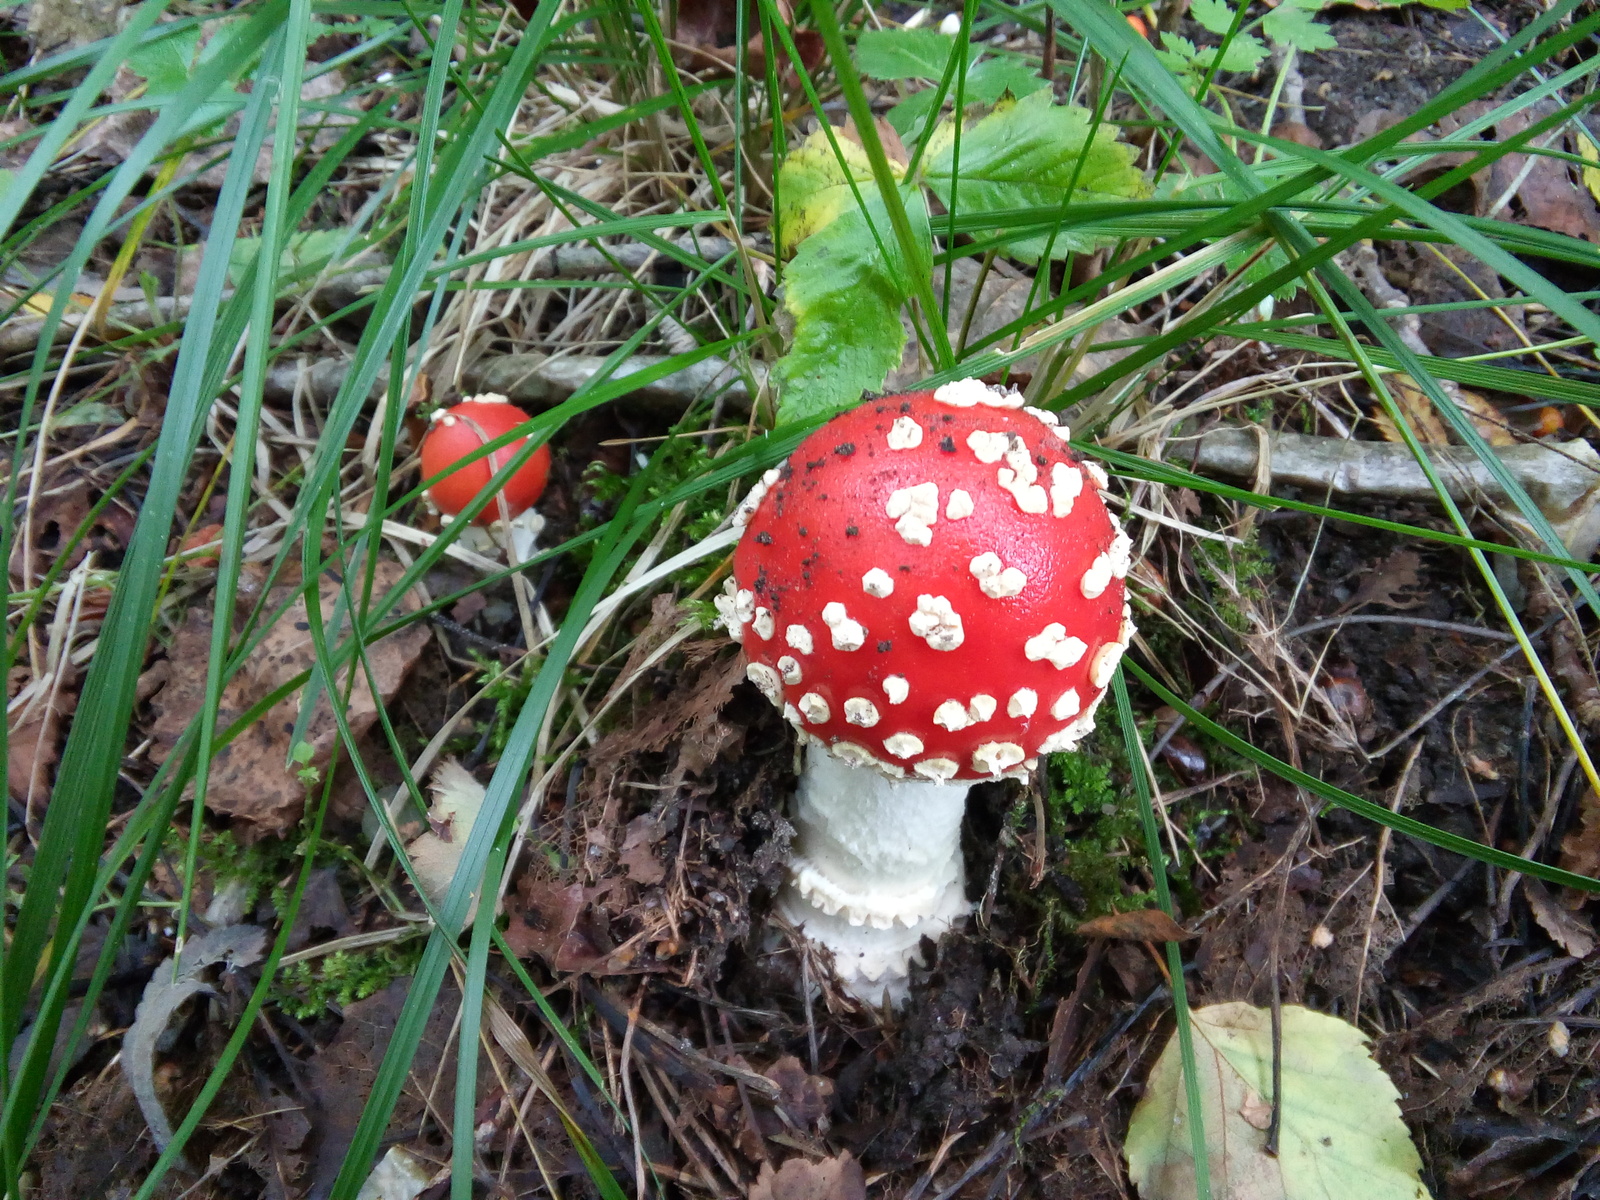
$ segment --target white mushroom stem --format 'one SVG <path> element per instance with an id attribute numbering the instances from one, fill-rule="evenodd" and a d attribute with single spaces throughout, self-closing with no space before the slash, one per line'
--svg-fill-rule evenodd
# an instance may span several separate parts
<path id="1" fill-rule="evenodd" d="M 791 816 L 798 832 L 788 882 L 778 904 L 782 915 L 813 941 L 832 951 L 836 972 L 847 991 L 867 1003 L 880 1004 L 886 989 L 893 1003 L 905 999 L 910 959 L 919 955 L 921 937 L 938 938 L 969 911 L 959 837 L 968 785 L 891 780 L 869 766 L 853 766 L 809 745 Z"/>

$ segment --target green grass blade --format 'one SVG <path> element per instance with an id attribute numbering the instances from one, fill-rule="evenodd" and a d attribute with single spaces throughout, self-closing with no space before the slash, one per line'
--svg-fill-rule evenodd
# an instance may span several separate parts
<path id="1" fill-rule="evenodd" d="M 9 1046 L 15 1036 L 24 1000 L 41 968 L 52 928 L 68 932 L 89 900 L 146 645 L 173 515 L 204 420 L 203 378 L 210 357 L 218 353 L 211 338 L 226 279 L 229 252 L 249 188 L 251 170 L 267 132 L 268 104 L 254 97 L 248 104 L 195 289 L 196 301 L 187 327 L 194 341 L 184 340 L 170 390 L 163 434 L 147 492 L 104 623 L 121 636 L 103 641 L 91 664 L 57 774 L 74 785 L 59 791 L 47 811 L 29 889 L 18 913 L 0 995 L 0 1041 Z M 76 252 L 84 256 L 97 241 L 116 202 L 127 192 L 182 122 L 185 98 L 192 104 L 213 93 L 227 75 L 221 56 L 198 72 L 176 102 L 160 115 L 119 172 L 127 178 L 103 196 L 101 220 L 87 226 Z M 8 1184 L 15 1184 L 21 1140 L 29 1124 L 60 1014 L 41 1012 L 30 1034 L 21 1083 L 10 1088 L 0 1143 Z M 234 53 L 252 54 L 282 22 L 284 5 L 273 2 L 249 21 L 231 46 Z M 72 960 L 72 946 L 56 945 L 51 966 Z"/>
<path id="2" fill-rule="evenodd" d="M 1113 692 L 1127 760 L 1139 806 L 1146 853 L 1160 909 L 1176 920 L 1151 789 L 1148 759 L 1141 744 L 1123 673 L 1120 668 L 1113 677 Z M 1210 1200 L 1209 1155 L 1189 1011 L 1186 980 L 1179 944 L 1169 941 L 1165 947 L 1186 1094 L 1197 1200 Z"/>

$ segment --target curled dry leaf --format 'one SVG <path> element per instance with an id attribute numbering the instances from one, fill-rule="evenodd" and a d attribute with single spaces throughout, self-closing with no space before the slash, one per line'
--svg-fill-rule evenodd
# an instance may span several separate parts
<path id="1" fill-rule="evenodd" d="M 1584 792 L 1573 827 L 1562 840 L 1559 864 L 1563 870 L 1590 877 L 1600 876 L 1600 798 L 1591 788 Z"/>
<path id="2" fill-rule="evenodd" d="M 357 1200 L 413 1200 L 431 1185 L 437 1172 L 401 1146 L 392 1146 L 368 1177 L 357 1196 Z"/>
<path id="3" fill-rule="evenodd" d="M 1369 604 L 1400 610 L 1416 608 L 1423 603 L 1422 597 L 1408 594 L 1414 589 L 1422 589 L 1420 556 L 1414 549 L 1402 548 L 1393 552 L 1375 566 L 1364 571 L 1356 592 L 1341 610 L 1353 612 Z"/>
<path id="4" fill-rule="evenodd" d="M 1108 914 L 1085 921 L 1078 925 L 1076 932 L 1083 937 L 1152 942 L 1182 941 L 1198 936 L 1187 931 L 1165 912 L 1159 909 L 1142 910 Z"/>
<path id="5" fill-rule="evenodd" d="M 1546 933 L 1569 954 L 1577 958 L 1585 958 L 1594 951 L 1597 941 L 1594 927 L 1585 917 L 1560 905 L 1541 882 L 1528 876 L 1523 878 L 1523 890 L 1535 920 Z"/>
<path id="6" fill-rule="evenodd" d="M 790 1054 L 780 1058 L 762 1073 L 779 1087 L 779 1094 L 775 1101 L 797 1126 L 814 1129 L 824 1120 L 830 1109 L 834 1092 L 833 1080 L 807 1073 L 799 1059 Z"/>
<path id="7" fill-rule="evenodd" d="M 430 829 L 410 842 L 407 849 L 423 891 L 434 905 L 442 903 L 449 889 L 473 823 L 482 805 L 486 789 L 454 759 L 445 759 L 435 770 L 431 784 L 433 799 L 429 812 Z"/>
<path id="8" fill-rule="evenodd" d="M 205 974 L 218 965 L 230 970 L 250 966 L 261 959 L 267 943 L 267 931 L 255 926 L 228 926 L 191 939 L 175 961 L 169 957 L 156 968 L 138 1006 L 135 1019 L 124 1040 L 121 1063 L 158 1148 L 165 1150 L 173 1134 L 155 1078 L 157 1049 L 173 1017 L 185 1002 L 196 996 L 214 994 L 215 990 Z"/>
<path id="9" fill-rule="evenodd" d="M 300 819 L 307 785 L 288 767 L 302 692 L 296 692 L 270 708 L 262 719 L 216 752 L 207 793 L 207 807 L 234 818 L 234 831 L 246 842 L 286 833 Z M 313 666 L 315 656 L 303 594 L 287 607 L 221 694 L 217 728 L 224 729 L 259 701 Z M 211 633 L 211 608 L 203 603 L 190 610 L 169 651 L 170 679 L 153 700 L 152 761 L 160 763 L 168 756 L 204 702 Z M 367 657 L 383 703 L 391 700 L 428 641 L 429 633 L 425 625 L 413 624 L 368 647 Z M 300 767 L 326 768 L 339 735 L 326 694 L 319 698 L 303 736 L 312 753 Z M 365 671 L 358 670 L 344 714 L 353 735 L 360 738 L 377 719 L 377 704 Z M 342 631 L 331 624 L 342 583 L 329 570 L 319 580 L 321 608 L 330 647 L 348 635 L 348 619 Z M 402 576 L 398 564 L 382 561 L 375 567 L 374 598 L 382 597 Z M 418 601 L 410 593 L 396 605 L 400 613 L 415 611 Z M 268 605 L 274 605 L 290 593 L 282 587 L 269 594 Z M 348 679 L 342 670 L 332 686 L 342 694 Z"/>
<path id="10" fill-rule="evenodd" d="M 757 1181 L 750 1187 L 749 1200 L 865 1200 L 866 1191 L 864 1174 L 860 1164 L 846 1151 L 835 1157 L 812 1162 L 802 1158 L 792 1158 L 775 1172 L 770 1163 L 764 1163 Z"/>

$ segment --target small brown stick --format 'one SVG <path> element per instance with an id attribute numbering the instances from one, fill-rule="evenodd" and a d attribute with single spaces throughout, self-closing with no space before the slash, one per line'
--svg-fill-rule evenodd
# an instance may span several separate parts
<path id="1" fill-rule="evenodd" d="M 742 1079 L 735 1078 L 735 1084 L 748 1125 L 752 1130 L 759 1131 L 760 1127 L 758 1123 L 748 1089 Z M 722 1034 L 730 1059 L 735 1055 L 734 1043 L 731 1037 L 730 1022 L 727 1014 L 725 1010 L 718 1012 Z M 757 1147 L 764 1162 L 771 1162 L 764 1138 L 758 1138 Z M 811 1073 L 816 1074 L 815 1041 L 813 1037 L 812 1050 Z"/>
<path id="2" fill-rule="evenodd" d="M 1299 636 L 1331 628 L 1340 628 L 1347 624 L 1396 624 L 1414 628 L 1424 628 L 1505 642 L 1516 642 L 1514 634 L 1475 625 L 1407 616 L 1376 614 L 1351 614 L 1321 619 L 1281 632 L 1280 636 L 1287 638 Z"/>
<path id="3" fill-rule="evenodd" d="M 1357 1024 L 1364 988 L 1364 977 L 1370 950 L 1373 925 L 1384 897 L 1386 852 L 1392 837 L 1392 831 L 1387 825 L 1380 829 L 1374 861 L 1372 892 L 1355 983 L 1355 992 L 1351 1003 L 1352 1009 L 1351 1024 Z M 1418 739 L 1407 759 L 1394 789 L 1389 807 L 1391 811 L 1398 813 L 1412 772 L 1424 745 L 1423 739 Z"/>
<path id="4" fill-rule="evenodd" d="M 639 1114 L 632 1084 L 633 1067 L 630 1061 L 634 1037 L 647 984 L 642 980 L 630 1010 L 628 1022 L 622 1045 L 619 1070 L 633 1138 L 636 1193 L 638 1200 L 645 1200 L 647 1193 L 645 1161 L 640 1130 Z"/>
<path id="5" fill-rule="evenodd" d="M 694 1147 L 685 1130 L 686 1121 L 692 1120 L 680 1105 L 668 1104 L 660 1091 L 653 1071 L 642 1061 L 639 1065 L 640 1076 L 655 1103 L 673 1138 L 693 1166 L 701 1184 L 714 1195 L 721 1191 L 708 1166 Z M 663 1164 L 651 1163 L 651 1169 L 659 1173 Z M 740 1181 L 733 1179 L 733 1183 L 737 1186 Z"/>
<path id="6" fill-rule="evenodd" d="M 1103 956 L 1106 943 L 1104 939 L 1096 938 L 1089 941 L 1087 954 L 1079 970 L 1073 992 L 1059 1002 L 1052 1024 L 1047 1059 L 1043 1075 L 1043 1082 L 1046 1089 L 1059 1083 L 1064 1074 L 1068 1057 L 1077 1040 L 1084 1010 L 1084 1002 L 1088 987 Z"/>
<path id="7" fill-rule="evenodd" d="M 1269 1157 L 1278 1158 L 1281 1130 L 1282 1108 L 1282 1014 L 1280 948 L 1279 934 L 1282 928 L 1288 881 L 1293 869 L 1294 858 L 1310 830 L 1314 817 L 1314 811 L 1301 822 L 1281 862 L 1283 867 L 1270 943 L 1269 969 L 1271 988 L 1272 1094 L 1270 1123 L 1263 1149 Z"/>
<path id="8" fill-rule="evenodd" d="M 1047 7 L 1045 13 L 1044 40 L 1040 76 L 1049 83 L 1054 84 L 1057 49 L 1057 33 L 1053 10 Z"/>

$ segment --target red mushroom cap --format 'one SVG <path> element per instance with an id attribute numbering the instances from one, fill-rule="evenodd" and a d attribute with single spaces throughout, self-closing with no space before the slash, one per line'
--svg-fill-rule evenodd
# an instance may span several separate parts
<path id="1" fill-rule="evenodd" d="M 435 415 L 420 449 L 422 473 L 426 479 L 434 476 L 530 419 L 528 414 L 494 393 L 470 398 Z M 461 512 L 490 481 L 495 473 L 518 453 L 527 439 L 512 442 L 450 473 L 429 489 L 429 497 L 442 512 L 452 515 Z M 544 491 L 552 457 L 547 444 L 541 445 L 506 483 L 500 494 L 506 503 L 506 518 L 514 518 L 534 505 Z M 503 516 L 498 502 L 491 500 L 473 523 L 486 526 Z"/>
<path id="2" fill-rule="evenodd" d="M 1131 545 L 1101 501 L 1104 473 L 1072 452 L 1053 414 L 1023 407 L 1020 394 L 967 379 L 928 391 L 872 400 L 822 426 L 752 491 L 739 512 L 747 527 L 736 552 L 731 593 L 719 599 L 724 621 L 745 648 L 748 675 L 799 729 L 847 760 L 876 766 L 894 776 L 969 780 L 1026 774 L 1041 753 L 1071 749 L 1084 734 L 1131 634 L 1124 583 Z"/>

